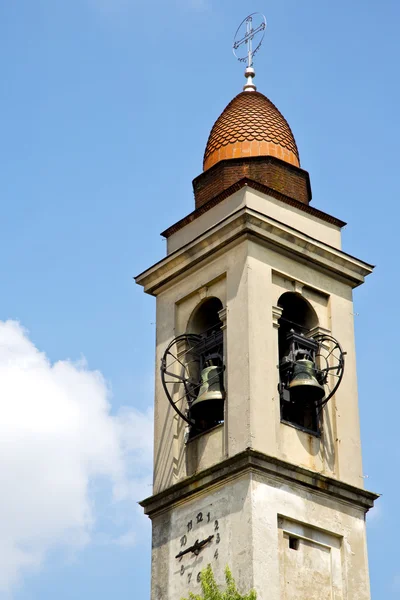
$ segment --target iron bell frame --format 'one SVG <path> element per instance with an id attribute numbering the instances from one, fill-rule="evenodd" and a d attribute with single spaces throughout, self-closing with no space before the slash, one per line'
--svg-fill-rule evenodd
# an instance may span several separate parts
<path id="1" fill-rule="evenodd" d="M 288 345 L 288 351 L 279 364 L 280 381 L 279 390 L 282 400 L 287 402 L 291 402 L 289 385 L 293 377 L 295 363 L 300 359 L 304 358 L 312 361 L 314 365 L 316 381 L 326 389 L 325 396 L 315 404 L 319 409 L 323 408 L 336 392 L 343 378 L 345 365 L 345 353 L 340 344 L 333 336 L 326 334 L 318 334 L 312 337 L 307 337 L 292 330 L 291 329 L 286 338 Z M 334 383 L 330 380 L 330 375 L 333 379 Z"/>
<path id="2" fill-rule="evenodd" d="M 201 386 L 201 371 L 208 366 L 216 366 L 220 369 L 219 374 L 221 383 L 224 370 L 223 355 L 223 331 L 213 329 L 200 334 L 187 333 L 180 335 L 173 339 L 167 347 L 161 360 L 160 374 L 164 391 L 170 404 L 180 418 L 195 429 L 202 430 L 191 416 L 190 411 L 191 406 L 197 397 Z M 222 393 L 224 394 L 223 387 L 221 385 Z"/>

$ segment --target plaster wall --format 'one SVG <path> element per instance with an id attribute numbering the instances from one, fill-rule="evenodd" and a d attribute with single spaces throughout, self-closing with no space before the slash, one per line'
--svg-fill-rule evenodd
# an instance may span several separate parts
<path id="1" fill-rule="evenodd" d="M 350 286 L 319 270 L 305 260 L 284 255 L 258 240 L 243 239 L 230 245 L 209 260 L 198 264 L 173 284 L 169 284 L 157 297 L 157 341 L 155 419 L 154 494 L 180 480 L 250 447 L 261 452 L 330 476 L 359 487 L 363 487 L 356 379 L 352 295 Z M 303 296 L 316 312 L 321 330 L 328 332 L 340 341 L 347 354 L 345 375 L 337 392 L 324 409 L 322 433 L 320 437 L 281 422 L 280 413 L 277 321 L 273 314 L 280 296 L 289 290 Z M 226 310 L 225 351 L 226 377 L 225 425 L 186 444 L 188 426 L 175 413 L 166 398 L 160 382 L 159 367 L 162 355 L 167 345 L 176 335 L 185 332 L 193 311 L 206 297 L 217 296 Z"/>
<path id="2" fill-rule="evenodd" d="M 341 235 L 340 228 L 313 215 L 308 214 L 301 210 L 246 186 L 222 201 L 172 235 L 167 240 L 167 253 L 169 254 L 182 247 L 237 210 L 246 206 L 272 218 L 336 248 L 341 249 Z"/>
<path id="3" fill-rule="evenodd" d="M 268 485 L 259 477 L 254 477 L 252 483 L 252 509 L 254 560 L 254 586 L 260 599 L 301 600 L 365 600 L 370 599 L 364 515 L 362 511 L 295 486 L 282 485 L 272 482 Z M 289 548 L 289 536 L 297 538 L 300 542 L 298 550 Z"/>
<path id="4" fill-rule="evenodd" d="M 364 511 L 352 505 L 340 502 L 323 494 L 308 490 L 300 485 L 288 485 L 272 477 L 247 472 L 220 485 L 208 489 L 153 518 L 152 584 L 151 600 L 173 600 L 200 592 L 198 574 L 207 564 L 211 564 L 218 583 L 223 585 L 225 565 L 229 565 L 235 577 L 240 591 L 245 594 L 254 586 L 259 600 L 370 600 L 365 533 Z M 176 554 L 189 547 L 197 540 L 204 540 L 212 536 L 197 556 L 190 552 L 179 558 Z M 290 548 L 289 538 L 299 540 L 297 549 Z"/>
<path id="5" fill-rule="evenodd" d="M 184 278 L 173 284 L 157 296 L 156 371 L 154 433 L 154 494 L 172 485 L 184 477 L 218 462 L 227 455 L 227 430 L 233 441 L 229 444 L 238 450 L 249 445 L 250 438 L 249 427 L 250 420 L 248 396 L 248 384 L 249 370 L 240 368 L 247 356 L 247 315 L 248 311 L 246 279 L 247 241 L 243 241 L 234 245 L 202 266 L 186 273 Z M 190 452 L 186 452 L 185 440 L 188 432 L 187 426 L 183 420 L 178 417 L 169 403 L 162 388 L 159 369 L 164 351 L 170 341 L 179 334 L 184 333 L 193 311 L 206 297 L 217 296 L 221 301 L 224 307 L 229 306 L 230 314 L 236 324 L 230 335 L 230 343 L 226 345 L 226 370 L 227 378 L 226 387 L 231 389 L 229 403 L 241 417 L 240 422 L 232 420 L 229 428 L 220 428 L 216 432 L 206 434 L 205 439 L 193 440 L 190 444 Z M 228 414 L 225 422 L 229 421 Z"/>
<path id="6" fill-rule="evenodd" d="M 250 241 L 247 262 L 249 305 L 249 324 L 250 406 L 252 447 L 262 452 L 342 480 L 358 487 L 363 487 L 354 338 L 352 291 L 349 286 L 317 270 L 307 263 L 281 254 L 257 242 Z M 341 385 L 335 395 L 323 410 L 322 419 L 323 424 L 321 438 L 280 422 L 280 415 L 278 358 L 278 329 L 273 320 L 273 308 L 277 306 L 280 296 L 287 291 L 296 293 L 305 298 L 316 312 L 321 330 L 329 333 L 339 340 L 347 354 L 345 372 Z"/>

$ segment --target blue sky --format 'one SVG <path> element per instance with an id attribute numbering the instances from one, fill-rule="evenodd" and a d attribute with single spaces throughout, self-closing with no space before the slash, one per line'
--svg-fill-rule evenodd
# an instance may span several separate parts
<path id="1" fill-rule="evenodd" d="M 396 468 L 399 461 L 398 346 L 398 186 L 400 89 L 398 76 L 400 7 L 396 0 L 336 2 L 285 0 L 247 4 L 234 0 L 185 0 L 140 2 L 132 0 L 4 0 L 0 5 L 0 54 L 2 58 L 1 128 L 0 311 L 0 396 L 3 410 L 0 461 L 2 539 L 0 543 L 0 599 L 14 600 L 91 598 L 149 598 L 150 564 L 150 528 L 135 502 L 150 493 L 151 415 L 154 359 L 154 301 L 134 285 L 132 277 L 163 256 L 166 246 L 159 233 L 193 209 L 191 180 L 201 172 L 203 150 L 212 124 L 243 84 L 242 67 L 231 55 L 232 35 L 247 11 L 263 11 L 268 19 L 267 36 L 256 63 L 258 89 L 270 97 L 289 121 L 297 141 L 303 167 L 310 172 L 314 205 L 348 222 L 344 232 L 344 250 L 378 266 L 366 285 L 355 292 L 355 318 L 364 466 L 367 488 L 383 494 L 368 521 L 372 598 L 400 598 L 398 482 Z"/>

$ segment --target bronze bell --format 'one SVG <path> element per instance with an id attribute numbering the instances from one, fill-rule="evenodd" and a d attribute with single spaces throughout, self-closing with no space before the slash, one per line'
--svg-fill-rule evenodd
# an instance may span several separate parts
<path id="1" fill-rule="evenodd" d="M 190 414 L 196 424 L 205 428 L 222 421 L 224 416 L 224 393 L 221 379 L 222 371 L 221 366 L 210 366 L 203 369 L 201 373 L 201 383 L 198 395 L 191 405 Z"/>
<path id="2" fill-rule="evenodd" d="M 325 395 L 324 387 L 317 381 L 315 374 L 315 367 L 313 361 L 306 359 L 300 359 L 294 363 L 293 376 L 289 384 L 290 396 L 292 401 L 312 401 L 319 402 Z"/>

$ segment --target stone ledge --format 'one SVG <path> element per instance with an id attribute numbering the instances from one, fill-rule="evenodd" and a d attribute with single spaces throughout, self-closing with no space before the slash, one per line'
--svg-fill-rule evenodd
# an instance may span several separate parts
<path id="1" fill-rule="evenodd" d="M 239 475 L 248 472 L 253 472 L 268 475 L 283 483 L 294 483 L 310 490 L 363 510 L 367 512 L 374 504 L 379 495 L 295 465 L 248 448 L 243 452 L 227 459 L 222 462 L 181 481 L 165 490 L 144 500 L 140 504 L 144 509 L 145 514 L 151 517 L 173 506 L 184 499 L 189 498 L 203 490 Z"/>
<path id="2" fill-rule="evenodd" d="M 273 247 L 277 248 L 311 263 L 326 272 L 334 273 L 334 276 L 348 282 L 354 287 L 358 286 L 364 281 L 364 277 L 372 271 L 372 266 L 338 249 L 331 246 L 261 213 L 245 206 L 239 209 L 213 226 L 208 230 L 169 255 L 135 278 L 136 282 L 144 287 L 146 293 L 156 295 L 160 288 L 195 265 L 222 249 L 226 250 L 228 244 L 233 243 L 250 236 Z"/>

